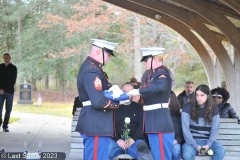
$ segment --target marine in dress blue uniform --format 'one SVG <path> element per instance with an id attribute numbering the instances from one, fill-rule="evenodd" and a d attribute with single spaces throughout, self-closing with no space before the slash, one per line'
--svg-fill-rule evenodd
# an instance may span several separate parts
<path id="1" fill-rule="evenodd" d="M 114 126 L 114 119 L 113 110 L 118 107 L 118 102 L 110 100 L 104 96 L 104 90 L 108 90 L 111 86 L 111 85 L 106 74 L 103 72 L 102 67 L 107 61 L 108 56 L 114 56 L 113 51 L 117 44 L 102 40 L 94 39 L 92 46 L 92 50 L 89 56 L 83 63 L 80 68 L 78 74 L 77 80 L 77 84 L 79 96 L 80 101 L 83 103 L 83 107 L 80 113 L 77 125 L 75 130 L 80 133 L 84 140 L 84 160 L 106 160 L 108 156 L 108 148 L 111 137 L 114 136 L 115 129 Z M 99 57 L 99 53 L 102 57 L 102 61 Z"/>
<path id="2" fill-rule="evenodd" d="M 147 66 L 147 63 L 151 65 L 151 68 L 146 68 L 154 71 L 150 78 L 150 81 L 143 86 L 139 89 L 136 89 L 128 92 L 129 95 L 141 94 L 143 98 L 144 102 L 144 122 L 145 132 L 147 133 L 149 141 L 151 148 L 152 155 L 154 160 L 170 160 L 172 156 L 172 147 L 174 139 L 174 125 L 172 121 L 170 112 L 168 108 L 168 101 L 170 96 L 171 90 L 172 81 L 168 71 L 164 65 L 162 65 L 162 61 L 157 63 L 155 56 L 160 56 L 164 57 L 163 50 L 162 48 L 153 47 L 151 48 L 141 48 L 140 50 L 143 56 L 141 62 L 144 61 Z"/>

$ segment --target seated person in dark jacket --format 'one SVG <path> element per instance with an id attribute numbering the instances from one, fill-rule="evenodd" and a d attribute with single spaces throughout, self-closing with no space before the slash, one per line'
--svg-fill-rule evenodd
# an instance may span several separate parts
<path id="1" fill-rule="evenodd" d="M 220 119 L 221 118 L 234 118 L 238 119 L 238 123 L 240 124 L 240 119 L 239 117 L 230 104 L 231 103 L 227 103 L 227 102 L 230 97 L 230 93 L 224 88 L 217 87 L 217 88 L 212 89 L 211 92 L 213 99 L 214 102 L 217 106 L 219 110 Z"/>
<path id="2" fill-rule="evenodd" d="M 79 96 L 75 97 L 73 108 L 72 113 L 73 117 L 76 110 L 76 108 L 82 108 L 83 107 L 82 103 L 79 99 Z"/>
<path id="3" fill-rule="evenodd" d="M 183 108 L 183 106 L 190 101 L 191 101 L 194 95 L 194 85 L 193 81 L 186 81 L 184 88 L 184 91 L 182 92 L 177 96 L 179 104 L 180 104 L 181 108 L 182 110 Z"/>
<path id="4" fill-rule="evenodd" d="M 168 105 L 171 115 L 174 125 L 175 133 L 175 137 L 173 145 L 172 160 L 180 160 L 181 152 L 181 146 L 184 142 L 184 139 L 182 129 L 181 119 L 180 104 L 178 102 L 176 95 L 172 90 L 171 93 L 169 101 L 169 107 Z"/>
<path id="5" fill-rule="evenodd" d="M 116 132 L 116 136 L 112 138 L 111 143 L 110 141 L 108 156 L 109 160 L 112 160 L 119 155 L 125 153 L 125 149 L 127 154 L 136 159 L 138 155 L 137 145 L 141 142 L 143 142 L 143 113 L 142 105 L 141 104 L 129 101 L 129 102 L 124 104 L 120 104 L 119 108 L 115 111 Z M 123 130 L 125 129 L 124 125 L 126 116 L 130 118 L 130 125 L 128 125 L 128 129 L 130 129 L 129 135 L 130 139 L 125 140 L 122 136 L 123 134 Z M 123 85 L 122 90 L 127 92 L 133 89 L 133 85 L 129 82 L 128 82 Z"/>

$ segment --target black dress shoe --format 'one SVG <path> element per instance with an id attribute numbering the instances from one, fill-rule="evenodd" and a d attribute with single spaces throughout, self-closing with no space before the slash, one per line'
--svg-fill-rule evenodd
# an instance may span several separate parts
<path id="1" fill-rule="evenodd" d="M 9 129 L 7 128 L 3 128 L 3 132 L 9 132 Z"/>
<path id="2" fill-rule="evenodd" d="M 151 151 L 145 142 L 141 142 L 139 143 L 138 143 L 137 147 L 138 151 L 143 153 L 146 154 L 150 153 Z"/>

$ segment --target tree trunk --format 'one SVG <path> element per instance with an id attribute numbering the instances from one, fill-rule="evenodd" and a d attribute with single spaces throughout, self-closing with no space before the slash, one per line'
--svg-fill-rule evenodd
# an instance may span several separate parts
<path id="1" fill-rule="evenodd" d="M 59 79 L 55 78 L 55 89 L 58 90 L 58 85 Z"/>
<path id="2" fill-rule="evenodd" d="M 140 62 L 141 58 L 141 54 L 139 50 L 140 44 L 141 46 L 140 39 L 140 25 L 139 21 L 140 21 L 138 16 L 136 14 L 134 24 L 134 75 L 137 80 L 140 81 L 142 76 L 142 66 Z"/>
<path id="3" fill-rule="evenodd" d="M 19 59 L 21 62 L 22 56 L 22 39 L 21 35 L 22 29 L 22 18 L 20 13 L 18 13 L 18 18 L 17 16 L 18 24 L 18 39 L 17 37 L 18 43 L 18 53 Z M 20 6 L 21 5 L 21 1 L 20 0 L 16 0 L 17 6 Z"/>
<path id="4" fill-rule="evenodd" d="M 63 81 L 62 86 L 62 96 L 66 96 L 66 88 L 67 84 L 66 86 L 66 81 Z"/>
<path id="5" fill-rule="evenodd" d="M 47 91 L 49 88 L 49 75 L 46 75 L 45 78 L 44 87 Z"/>
<path id="6" fill-rule="evenodd" d="M 62 96 L 65 96 L 66 94 L 66 85 L 67 87 L 66 82 L 65 80 L 60 80 L 60 84 L 59 89 L 61 92 Z"/>
<path id="7" fill-rule="evenodd" d="M 37 91 L 36 80 L 32 79 L 32 89 L 33 91 Z"/>
<path id="8" fill-rule="evenodd" d="M 23 59 L 22 58 L 22 45 L 21 30 L 22 27 L 21 18 L 19 14 L 18 19 L 18 52 L 19 60 Z"/>

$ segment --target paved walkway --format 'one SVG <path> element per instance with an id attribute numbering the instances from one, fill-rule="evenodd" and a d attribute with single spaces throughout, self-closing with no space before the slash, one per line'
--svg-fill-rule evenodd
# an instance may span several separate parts
<path id="1" fill-rule="evenodd" d="M 9 130 L 11 131 L 7 133 L 2 131 L 2 127 L 0 133 L 0 148 L 3 147 L 5 148 L 7 152 L 24 152 L 24 144 L 26 141 L 29 152 L 35 152 L 38 150 L 39 142 L 41 145 L 41 152 L 66 152 L 66 160 L 76 160 L 69 157 L 70 150 L 71 130 L 71 125 L 72 119 L 70 118 L 54 116 L 37 114 L 23 113 L 12 111 L 11 117 L 17 117 L 21 119 L 9 125 Z"/>

